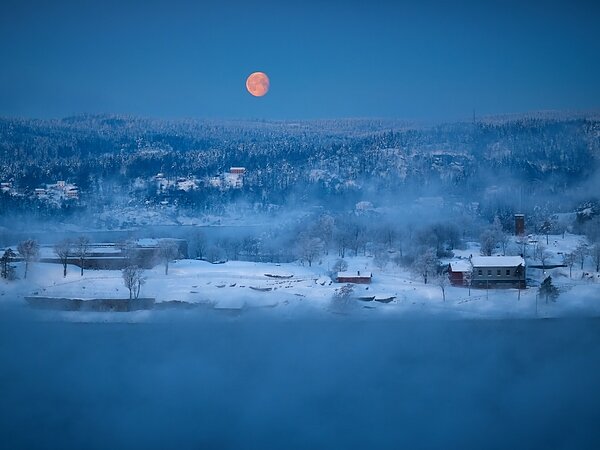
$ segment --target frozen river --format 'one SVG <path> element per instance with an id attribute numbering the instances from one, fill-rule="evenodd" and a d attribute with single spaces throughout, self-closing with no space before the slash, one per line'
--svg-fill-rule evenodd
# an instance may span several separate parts
<path id="1" fill-rule="evenodd" d="M 262 317 L 206 317 L 196 313 L 172 313 L 144 323 L 78 323 L 34 320 L 30 311 L 5 309 L 0 320 L 0 435 L 5 449 L 34 448 L 183 448 L 328 448 L 600 448 L 600 388 L 600 320 L 382 320 L 360 321 L 345 317 L 288 320 Z"/>

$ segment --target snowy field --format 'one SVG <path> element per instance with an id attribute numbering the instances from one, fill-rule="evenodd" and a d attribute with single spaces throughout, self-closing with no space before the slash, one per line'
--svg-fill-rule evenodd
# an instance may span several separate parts
<path id="1" fill-rule="evenodd" d="M 544 318 L 577 316 L 600 317 L 600 279 L 597 273 L 588 271 L 592 268 L 591 260 L 587 262 L 583 272 L 576 263 L 570 279 L 568 268 L 563 267 L 547 270 L 528 268 L 529 288 L 524 290 L 511 289 L 469 290 L 463 287 L 446 286 L 445 302 L 440 288 L 434 281 L 427 284 L 413 273 L 390 263 L 382 270 L 373 265 L 373 258 L 363 256 L 346 258 L 350 271 L 360 271 L 364 274 L 373 273 L 373 282 L 369 285 L 356 285 L 352 299 L 342 311 L 332 308 L 331 299 L 341 286 L 331 280 L 330 270 L 336 259 L 332 254 L 309 266 L 298 263 L 274 264 L 233 261 L 222 264 L 215 264 L 194 260 L 181 260 L 171 263 L 168 276 L 164 274 L 164 266 L 159 266 L 145 272 L 146 283 L 142 287 L 140 295 L 144 297 L 154 297 L 157 303 L 177 301 L 202 306 L 198 310 L 235 310 L 241 312 L 261 311 L 285 317 L 315 313 L 341 313 L 363 317 L 378 316 L 427 315 L 456 318 Z M 33 263 L 27 280 L 0 283 L 0 299 L 7 302 L 20 301 L 27 295 L 79 298 L 127 298 L 129 294 L 123 283 L 121 271 L 101 270 L 86 271 L 81 277 L 77 267 L 69 266 L 67 278 L 62 278 L 62 266 L 55 264 Z M 564 236 L 550 236 L 548 249 L 550 256 L 548 263 L 561 264 L 561 254 L 573 250 L 583 238 L 568 234 Z M 538 285 L 549 274 L 561 293 L 557 301 L 548 303 L 538 295 Z M 116 313 L 116 320 L 146 320 L 158 311 L 150 313 Z M 76 320 L 94 320 L 94 313 L 63 313 L 64 318 Z M 455 259 L 467 257 L 478 252 L 476 245 L 472 243 L 466 250 L 456 251 Z M 357 301 L 357 297 L 394 298 L 390 303 Z M 101 320 L 107 320 L 107 315 L 100 312 Z M 540 263 L 529 258 L 528 265 Z M 18 267 L 18 273 L 22 275 L 23 267 Z"/>

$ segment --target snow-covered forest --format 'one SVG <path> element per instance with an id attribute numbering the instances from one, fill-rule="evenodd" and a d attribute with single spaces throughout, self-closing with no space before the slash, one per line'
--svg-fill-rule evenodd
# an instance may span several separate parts
<path id="1" fill-rule="evenodd" d="M 116 116 L 77 116 L 60 120 L 0 119 L 0 181 L 4 182 L 0 202 L 0 213 L 4 223 L 17 213 L 46 220 L 56 218 L 77 221 L 91 213 L 102 218 L 100 225 L 121 226 L 120 218 L 103 213 L 138 205 L 148 209 L 174 208 L 178 214 L 191 216 L 223 214 L 231 204 L 242 204 L 259 212 L 316 206 L 332 210 L 345 210 L 364 200 L 377 208 L 425 197 L 439 196 L 456 202 L 475 203 L 480 213 L 490 221 L 496 216 L 510 216 L 516 208 L 529 215 L 545 209 L 554 212 L 571 212 L 593 197 L 598 188 L 600 152 L 600 119 L 597 115 L 539 114 L 526 116 L 480 119 L 471 122 L 428 125 L 386 120 L 345 120 L 286 122 L 250 121 L 154 120 Z M 77 186 L 78 196 L 51 202 L 35 195 L 35 190 L 60 180 Z M 214 180 L 234 166 L 245 167 L 243 183 L 233 188 Z M 155 179 L 159 173 L 166 180 L 158 190 Z"/>

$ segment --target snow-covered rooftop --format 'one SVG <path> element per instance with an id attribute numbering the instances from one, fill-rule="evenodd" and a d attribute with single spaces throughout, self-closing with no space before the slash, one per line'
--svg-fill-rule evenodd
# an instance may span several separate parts
<path id="1" fill-rule="evenodd" d="M 343 272 L 339 272 L 337 273 L 337 277 L 348 278 L 359 277 L 363 278 L 368 278 L 372 277 L 370 272 L 365 272 L 361 273 L 357 271 L 347 271 Z"/>
<path id="2" fill-rule="evenodd" d="M 471 270 L 471 265 L 469 261 L 467 260 L 462 260 L 458 261 L 454 261 L 450 262 L 450 267 L 453 272 L 467 272 Z"/>
<path id="3" fill-rule="evenodd" d="M 519 265 L 525 265 L 524 259 L 520 256 L 473 256 L 471 260 L 474 267 L 515 267 Z"/>

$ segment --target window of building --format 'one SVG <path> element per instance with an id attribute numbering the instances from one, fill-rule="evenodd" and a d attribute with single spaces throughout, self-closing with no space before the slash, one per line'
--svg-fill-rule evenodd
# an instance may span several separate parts
<path id="1" fill-rule="evenodd" d="M 489 276 L 493 275 L 492 274 L 492 270 L 490 269 L 488 269 L 487 274 Z"/>
<path id="2" fill-rule="evenodd" d="M 478 270 L 478 275 L 482 276 L 481 275 L 483 274 L 483 270 L 481 269 Z"/>
<path id="3" fill-rule="evenodd" d="M 506 269 L 506 276 L 510 276 L 510 269 Z"/>
<path id="4" fill-rule="evenodd" d="M 497 276 L 500 276 L 501 274 L 501 269 L 497 269 Z"/>

